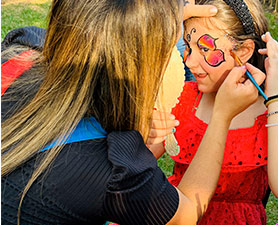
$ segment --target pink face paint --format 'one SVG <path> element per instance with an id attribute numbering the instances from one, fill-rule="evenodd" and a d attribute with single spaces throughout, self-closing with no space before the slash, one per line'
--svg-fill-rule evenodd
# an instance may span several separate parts
<path id="1" fill-rule="evenodd" d="M 222 50 L 218 49 L 216 49 L 216 45 L 215 41 L 218 40 L 213 38 L 209 35 L 207 34 L 205 34 L 198 39 L 197 44 L 199 48 L 203 51 L 204 58 L 207 63 L 211 66 L 215 67 L 220 65 L 221 63 L 225 61 L 224 53 Z"/>
<path id="2" fill-rule="evenodd" d="M 202 36 L 201 36 L 197 42 L 198 47 L 201 48 L 207 48 L 211 50 L 213 50 L 217 47 L 216 46 L 215 42 L 217 39 L 212 38 L 210 35 L 206 34 Z"/>
<path id="3" fill-rule="evenodd" d="M 224 54 L 224 52 L 222 50 L 218 49 L 215 50 L 210 52 L 208 52 L 208 54 L 204 56 L 205 60 L 209 65 L 214 67 L 218 66 L 223 62 L 225 61 Z"/>

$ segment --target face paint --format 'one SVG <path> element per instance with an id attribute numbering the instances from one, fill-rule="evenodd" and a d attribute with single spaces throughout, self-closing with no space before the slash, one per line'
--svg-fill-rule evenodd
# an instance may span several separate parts
<path id="1" fill-rule="evenodd" d="M 188 42 L 184 40 L 185 44 L 185 46 L 183 60 L 185 62 L 187 58 L 191 53 L 192 49 L 191 50 L 190 46 Z"/>
<path id="2" fill-rule="evenodd" d="M 215 42 L 217 39 L 212 38 L 210 35 L 206 34 L 202 36 L 198 39 L 197 44 L 199 48 L 207 48 L 211 50 L 215 50 L 216 46 Z"/>
<path id="3" fill-rule="evenodd" d="M 215 67 L 220 65 L 221 63 L 225 61 L 224 53 L 222 50 L 218 49 L 216 49 L 216 44 L 215 42 L 217 39 L 212 38 L 210 35 L 206 34 L 198 38 L 197 45 L 201 51 L 202 50 L 204 57 L 205 61 L 211 66 Z"/>
<path id="4" fill-rule="evenodd" d="M 211 51 L 207 54 L 204 57 L 205 61 L 211 66 L 215 67 L 220 65 L 221 63 L 225 61 L 224 52 L 222 50 L 218 49 L 217 49 L 213 51 Z"/>
<path id="5" fill-rule="evenodd" d="M 195 28 L 192 28 L 189 34 L 186 35 L 187 41 L 190 42 L 191 40 L 191 36 L 194 31 L 195 34 L 196 30 Z"/>

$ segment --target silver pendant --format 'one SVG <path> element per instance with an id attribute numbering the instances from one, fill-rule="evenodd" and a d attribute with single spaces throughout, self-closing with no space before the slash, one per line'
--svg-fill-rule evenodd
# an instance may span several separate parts
<path id="1" fill-rule="evenodd" d="M 180 147 L 179 147 L 176 139 L 174 135 L 175 134 L 169 134 L 166 139 L 165 142 L 165 149 L 168 154 L 172 156 L 175 156 L 179 154 L 180 152 Z"/>

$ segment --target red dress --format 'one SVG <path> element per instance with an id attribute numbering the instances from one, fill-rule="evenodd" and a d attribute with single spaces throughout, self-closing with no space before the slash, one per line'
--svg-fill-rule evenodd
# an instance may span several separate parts
<path id="1" fill-rule="evenodd" d="M 253 126 L 248 128 L 229 130 L 227 138 L 223 162 L 220 176 L 215 193 L 210 203 L 206 212 L 199 223 L 199 225 L 209 224 L 212 225 L 227 225 L 232 224 L 247 225 L 259 225 L 266 224 L 266 215 L 262 200 L 265 195 L 268 185 L 267 174 L 265 166 L 267 163 L 267 130 L 265 126 L 267 119 L 264 114 L 257 117 Z M 183 91 L 179 98 L 179 102 L 172 112 L 181 123 L 177 128 L 175 135 L 181 150 L 179 154 L 172 158 L 175 162 L 174 174 L 169 177 L 169 182 L 177 187 L 183 175 L 194 156 L 206 130 L 208 125 L 195 116 L 196 108 L 198 105 L 202 94 L 198 91 L 197 82 L 186 82 Z"/>

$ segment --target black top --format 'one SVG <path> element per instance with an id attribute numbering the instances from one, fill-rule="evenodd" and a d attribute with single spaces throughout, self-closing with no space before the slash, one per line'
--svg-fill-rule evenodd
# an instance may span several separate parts
<path id="1" fill-rule="evenodd" d="M 33 184 L 24 199 L 21 209 L 20 224 L 37 224 L 103 224 L 108 220 L 122 225 L 127 224 L 166 224 L 173 216 L 177 210 L 179 199 L 177 191 L 168 181 L 157 165 L 156 159 L 145 145 L 141 136 L 138 131 L 129 131 L 125 132 L 111 132 L 106 139 L 93 140 L 73 143 L 65 145 L 47 173 L 43 173 Z M 8 175 L 2 178 L 2 224 L 17 224 L 17 212 L 20 196 L 38 162 L 45 152 L 38 154 Z M 2 102 L 2 118 L 6 118 L 16 103 L 12 102 Z"/>

